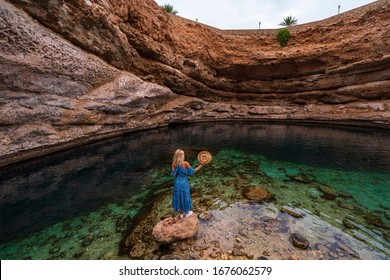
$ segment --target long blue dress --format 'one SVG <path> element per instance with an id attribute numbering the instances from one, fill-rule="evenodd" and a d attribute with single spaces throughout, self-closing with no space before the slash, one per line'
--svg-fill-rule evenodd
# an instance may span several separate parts
<path id="1" fill-rule="evenodd" d="M 195 171 L 193 167 L 185 168 L 182 166 L 177 166 L 171 173 L 171 175 L 175 176 L 174 187 L 173 192 L 172 203 L 175 213 L 181 209 L 186 213 L 191 210 L 192 206 L 192 200 L 190 194 L 190 187 L 188 181 L 188 176 L 194 175 Z"/>

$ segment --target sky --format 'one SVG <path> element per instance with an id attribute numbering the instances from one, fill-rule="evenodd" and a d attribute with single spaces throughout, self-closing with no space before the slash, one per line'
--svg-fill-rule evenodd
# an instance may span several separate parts
<path id="1" fill-rule="evenodd" d="M 170 4 L 179 12 L 178 15 L 195 21 L 197 18 L 199 22 L 221 29 L 258 29 L 260 24 L 260 28 L 264 29 L 271 28 L 280 28 L 279 24 L 286 17 L 291 15 L 298 19 L 298 24 L 301 24 L 324 19 L 338 14 L 338 7 L 340 4 L 340 13 L 371 3 L 376 1 L 368 0 L 326 0 L 321 1 L 307 0 L 209 0 L 155 0 L 159 5 Z"/>

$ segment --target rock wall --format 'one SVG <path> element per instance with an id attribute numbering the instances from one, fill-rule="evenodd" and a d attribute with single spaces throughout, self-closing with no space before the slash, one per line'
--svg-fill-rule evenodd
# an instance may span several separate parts
<path id="1" fill-rule="evenodd" d="M 380 1 L 359 15 L 346 13 L 338 20 L 324 21 L 301 31 L 294 32 L 287 47 L 281 48 L 274 35 L 254 36 L 226 36 L 219 30 L 167 14 L 152 0 L 120 0 L 116 1 L 98 0 L 44 0 L 40 1 L 22 0 L 0 0 L 0 166 L 32 157 L 130 131 L 166 125 L 172 122 L 182 122 L 249 119 L 257 121 L 274 120 L 334 122 L 390 128 L 390 4 L 386 1 Z"/>

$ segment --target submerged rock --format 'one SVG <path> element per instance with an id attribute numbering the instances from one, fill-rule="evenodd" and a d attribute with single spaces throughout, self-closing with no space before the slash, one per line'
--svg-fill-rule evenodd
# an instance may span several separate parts
<path id="1" fill-rule="evenodd" d="M 201 213 L 198 216 L 199 219 L 206 221 L 210 220 L 213 216 L 211 213 L 205 211 Z"/>
<path id="2" fill-rule="evenodd" d="M 91 233 L 89 234 L 83 238 L 83 240 L 81 245 L 82 247 L 86 247 L 90 245 L 94 239 L 95 238 L 94 234 Z"/>
<path id="3" fill-rule="evenodd" d="M 345 217 L 342 222 L 345 227 L 349 229 L 353 229 L 357 227 L 356 226 L 352 224 L 350 220 L 346 217 Z"/>
<path id="4" fill-rule="evenodd" d="M 364 217 L 367 222 L 368 223 L 374 226 L 379 227 L 384 229 L 388 229 L 390 228 L 389 225 L 388 225 L 382 221 L 381 217 L 376 215 L 371 214 L 369 214 L 365 216 Z"/>
<path id="5" fill-rule="evenodd" d="M 386 210 L 390 210 L 390 206 L 389 205 L 379 204 L 379 208 L 380 207 Z"/>
<path id="6" fill-rule="evenodd" d="M 131 219 L 130 218 L 128 215 L 123 215 L 119 217 L 118 218 L 116 222 L 116 232 L 119 233 L 125 232 Z"/>
<path id="7" fill-rule="evenodd" d="M 344 252 L 349 255 L 350 255 L 355 258 L 360 258 L 359 254 L 354 250 L 347 246 L 341 243 L 338 243 L 337 241 L 336 245 L 339 248 Z"/>
<path id="8" fill-rule="evenodd" d="M 340 197 L 350 199 L 351 199 L 354 197 L 350 194 L 345 192 L 339 192 Z"/>
<path id="9" fill-rule="evenodd" d="M 308 191 L 309 195 L 312 199 L 316 199 L 320 197 L 322 193 L 318 190 L 314 188 L 310 188 Z"/>
<path id="10" fill-rule="evenodd" d="M 197 215 L 193 215 L 190 217 L 182 219 L 172 218 L 167 218 L 159 222 L 153 229 L 152 235 L 157 242 L 164 243 L 168 244 L 177 241 L 193 237 L 198 230 L 198 219 Z"/>
<path id="11" fill-rule="evenodd" d="M 335 200 L 338 194 L 337 193 L 335 190 L 328 186 L 323 185 L 319 185 L 318 188 L 323 194 L 321 197 L 327 200 Z"/>
<path id="12" fill-rule="evenodd" d="M 80 250 L 73 254 L 73 258 L 75 259 L 79 259 L 86 253 L 86 249 L 85 248 L 81 248 Z"/>
<path id="13" fill-rule="evenodd" d="M 309 241 L 302 235 L 299 233 L 292 233 L 290 237 L 293 245 L 301 249 L 307 249 L 309 245 Z"/>
<path id="14" fill-rule="evenodd" d="M 337 202 L 338 206 L 345 209 L 353 211 L 355 210 L 355 207 L 351 204 L 346 203 L 340 200 L 338 201 Z"/>
<path id="15" fill-rule="evenodd" d="M 283 212 L 288 214 L 294 217 L 299 218 L 303 218 L 303 215 L 296 211 L 292 209 L 285 206 L 283 208 L 282 206 L 281 212 Z"/>
<path id="16" fill-rule="evenodd" d="M 262 187 L 258 186 L 252 186 L 247 188 L 246 188 L 244 192 L 246 197 L 251 200 L 262 201 L 270 201 L 274 199 L 275 198 L 273 194 L 266 189 Z"/>
<path id="17" fill-rule="evenodd" d="M 50 254 L 54 254 L 58 253 L 61 249 L 60 247 L 54 247 L 50 249 L 49 252 Z"/>
<path id="18" fill-rule="evenodd" d="M 298 173 L 300 174 L 294 175 L 286 174 L 287 177 L 294 181 L 307 184 L 308 183 L 312 182 L 313 181 L 309 179 L 306 174 L 302 173 Z"/>

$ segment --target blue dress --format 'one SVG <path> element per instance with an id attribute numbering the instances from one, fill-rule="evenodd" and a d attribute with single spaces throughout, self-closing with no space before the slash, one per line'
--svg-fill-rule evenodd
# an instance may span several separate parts
<path id="1" fill-rule="evenodd" d="M 194 175 L 195 171 L 193 167 L 185 168 L 182 166 L 177 166 L 171 173 L 171 175 L 175 176 L 174 187 L 173 191 L 172 204 L 175 212 L 177 212 L 181 209 L 186 213 L 191 210 L 192 206 L 192 202 L 190 194 L 190 187 L 188 181 L 188 176 Z"/>

